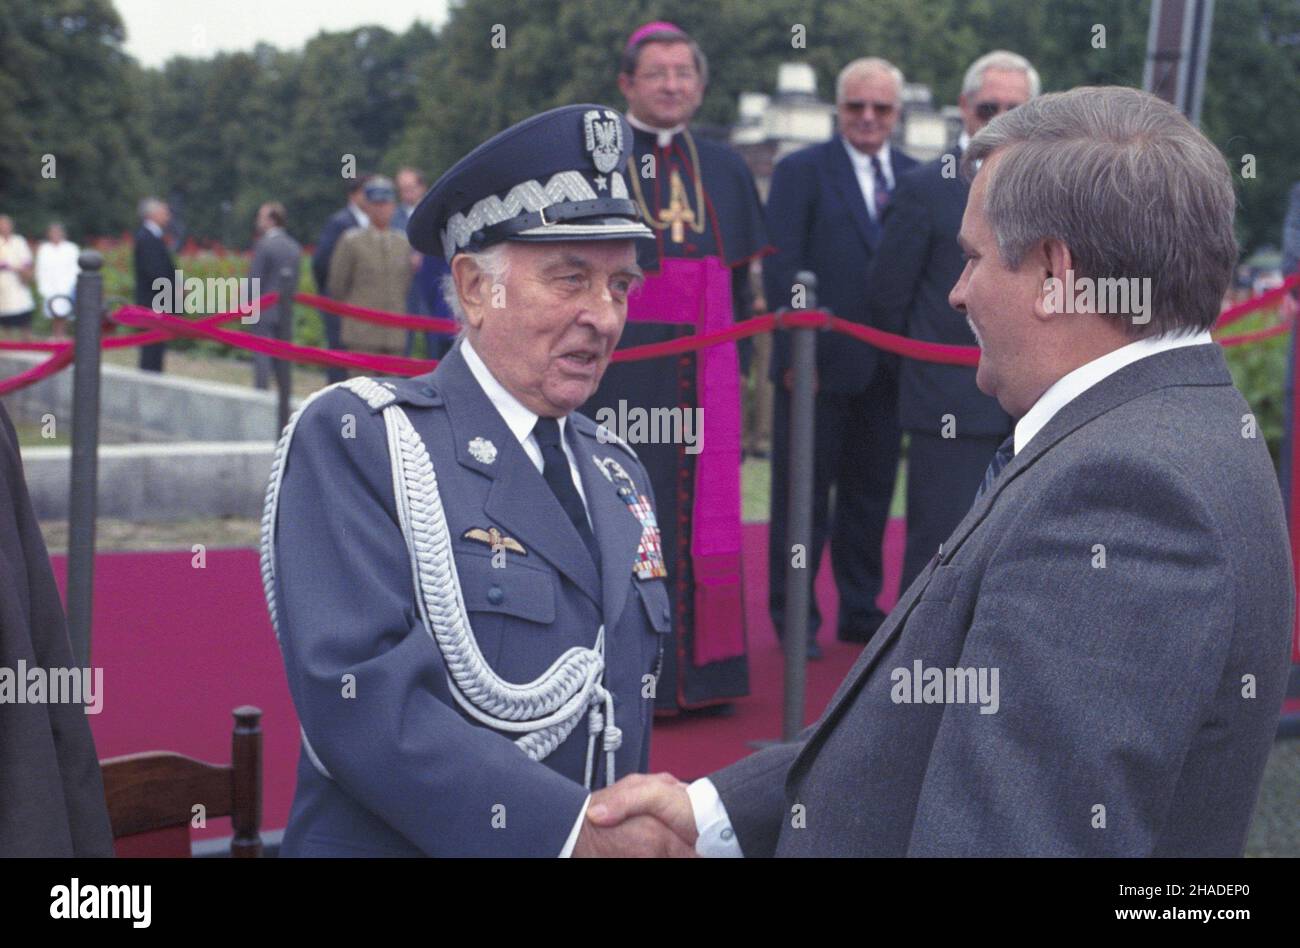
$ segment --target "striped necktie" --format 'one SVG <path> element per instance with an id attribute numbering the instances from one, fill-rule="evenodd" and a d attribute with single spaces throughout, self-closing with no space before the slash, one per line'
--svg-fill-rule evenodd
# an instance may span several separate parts
<path id="1" fill-rule="evenodd" d="M 998 448 L 985 473 L 981 484 L 976 496 L 976 501 L 989 489 L 1003 469 L 1009 464 L 1015 454 L 1014 433 L 1006 438 Z"/>
<path id="2" fill-rule="evenodd" d="M 878 155 L 872 155 L 870 159 L 873 171 L 874 181 L 874 195 L 876 218 L 880 220 L 889 202 L 891 192 Z"/>

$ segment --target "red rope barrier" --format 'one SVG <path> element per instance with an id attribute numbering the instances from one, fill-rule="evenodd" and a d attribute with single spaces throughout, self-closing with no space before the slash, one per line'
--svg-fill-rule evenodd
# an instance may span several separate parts
<path id="1" fill-rule="evenodd" d="M 214 325 L 247 315 L 236 310 L 189 321 L 136 306 L 123 306 L 111 315 L 115 322 L 150 331 L 107 339 L 102 344 L 106 350 L 161 342 L 177 337 L 202 338 L 296 362 L 324 366 L 336 366 L 397 375 L 416 375 L 436 367 L 437 361 L 317 348 L 219 328 Z M 858 324 L 816 309 L 759 315 L 724 330 L 619 350 L 612 355 L 615 362 L 635 361 L 692 352 L 782 328 L 815 328 L 846 334 L 890 353 L 934 363 L 973 366 L 979 362 L 979 348 L 926 342 Z M 452 320 L 389 313 L 345 304 L 318 295 L 298 293 L 295 301 L 344 316 L 379 324 L 438 332 L 456 332 L 459 326 Z M 12 391 L 56 372 L 71 362 L 72 342 L 0 342 L 0 350 L 48 351 L 55 354 L 51 359 L 6 381 L 0 393 Z M 1300 286 L 1300 274 L 1289 277 L 1281 286 L 1225 310 L 1216 323 L 1216 331 L 1280 299 L 1291 287 Z M 1218 338 L 1224 348 L 1246 344 L 1280 335 L 1292 328 L 1289 320 L 1265 329 Z M 258 299 L 259 307 L 274 306 L 279 297 L 273 292 Z"/>
<path id="2" fill-rule="evenodd" d="M 9 341 L 0 341 L 0 351 L 34 351 L 57 352 L 70 345 L 70 341 L 61 341 L 55 340 Z"/>
<path id="3" fill-rule="evenodd" d="M 1286 278 L 1280 286 L 1228 308 L 1222 312 L 1216 321 L 1214 329 L 1221 329 L 1239 320 L 1245 316 L 1281 299 L 1288 291 L 1300 285 L 1300 272 Z"/>
<path id="4" fill-rule="evenodd" d="M 327 312 L 376 324 L 428 332 L 437 332 L 453 334 L 459 331 L 459 327 L 455 320 L 415 315 L 398 314 L 346 304 L 317 294 L 297 293 L 293 296 L 295 301 Z"/>
<path id="5" fill-rule="evenodd" d="M 124 309 L 113 315 L 125 324 L 139 327 L 156 326 L 164 329 L 170 334 L 184 337 L 210 339 L 243 349 L 263 353 L 296 362 L 326 366 L 333 365 L 392 375 L 412 376 L 426 372 L 436 365 L 436 361 L 338 350 L 328 350 L 305 346 L 280 340 L 217 328 L 205 322 L 189 322 L 176 317 L 133 308 L 130 312 Z"/>
<path id="6" fill-rule="evenodd" d="M 130 335 L 110 338 L 103 341 L 100 346 L 105 350 L 130 347 L 168 341 L 176 335 L 159 329 Z M 150 317 L 156 314 L 150 309 L 136 305 L 127 305 L 121 307 L 109 316 L 110 320 L 122 325 L 128 324 L 122 317 L 126 315 Z M 193 322 L 181 321 L 184 325 L 215 325 L 247 315 L 238 311 L 232 311 L 203 317 Z M 259 307 L 274 305 L 278 298 L 278 293 L 269 293 L 259 299 Z"/>
<path id="7" fill-rule="evenodd" d="M 7 395 L 17 390 L 51 376 L 65 368 L 73 359 L 73 347 L 69 344 L 44 361 L 33 367 L 8 378 L 0 382 L 0 395 Z"/>
<path id="8" fill-rule="evenodd" d="M 1285 319 L 1275 325 L 1264 329 L 1220 337 L 1215 340 L 1219 345 L 1226 348 L 1254 342 L 1284 334 L 1293 328 L 1293 320 Z"/>

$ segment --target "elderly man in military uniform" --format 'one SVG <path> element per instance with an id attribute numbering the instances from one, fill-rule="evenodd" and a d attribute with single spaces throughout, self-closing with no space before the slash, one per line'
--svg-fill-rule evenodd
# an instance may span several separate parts
<path id="1" fill-rule="evenodd" d="M 665 854 L 691 854 L 691 846 L 663 835 L 649 818 L 608 831 L 584 820 L 591 791 L 647 767 L 655 684 L 671 619 L 649 479 L 631 448 L 574 410 L 594 392 L 623 330 L 629 294 L 641 281 L 633 240 L 648 236 L 622 174 L 631 134 L 616 110 L 579 104 L 536 115 L 482 144 L 447 172 L 417 206 L 407 226 L 412 247 L 450 261 L 447 296 L 462 323 L 463 334 L 435 372 L 407 380 L 351 379 L 313 395 L 285 429 L 273 468 L 263 527 L 262 568 L 266 592 L 303 734 L 297 789 L 281 852 L 286 856 L 383 855 L 561 856 L 598 854 L 641 842 Z"/>

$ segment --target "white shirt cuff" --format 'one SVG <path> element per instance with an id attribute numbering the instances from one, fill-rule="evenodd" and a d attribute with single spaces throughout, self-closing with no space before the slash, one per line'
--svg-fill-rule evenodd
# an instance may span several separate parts
<path id="1" fill-rule="evenodd" d="M 708 778 L 701 778 L 688 785 L 687 793 L 690 800 L 698 836 L 695 848 L 698 856 L 716 858 L 739 858 L 744 856 L 724 805 L 716 788 Z"/>
<path id="2" fill-rule="evenodd" d="M 577 819 L 558 858 L 570 858 L 580 832 L 592 797 L 589 794 L 584 802 Z"/>

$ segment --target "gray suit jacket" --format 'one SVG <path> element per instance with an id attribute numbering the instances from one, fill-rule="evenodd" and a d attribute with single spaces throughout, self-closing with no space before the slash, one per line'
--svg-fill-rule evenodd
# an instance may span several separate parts
<path id="1" fill-rule="evenodd" d="M 1124 367 L 1068 404 L 1019 452 L 908 590 L 859 659 L 820 718 L 797 742 L 758 753 L 712 776 L 746 855 L 941 855 L 1240 856 L 1283 700 L 1294 601 L 1291 563 L 1278 484 L 1262 436 L 1247 437 L 1248 404 L 1234 388 L 1219 347 L 1206 345 L 1166 351 Z M 914 665 L 998 671 L 998 710 L 983 714 L 978 703 L 910 703 Z"/>
<path id="2" fill-rule="evenodd" d="M 274 292 L 291 295 L 297 291 L 298 287 L 302 248 L 283 228 L 277 228 L 261 237 L 255 244 L 249 277 L 260 279 L 259 292 L 263 294 Z M 268 307 L 260 314 L 259 331 L 267 335 L 275 335 L 280 323 L 280 306 Z"/>

